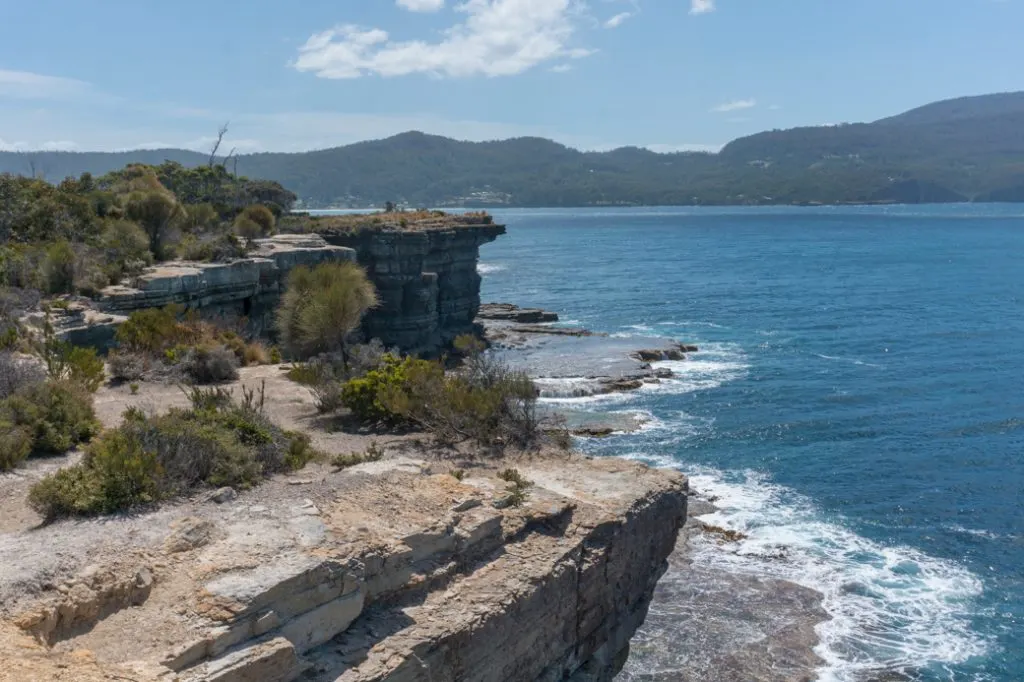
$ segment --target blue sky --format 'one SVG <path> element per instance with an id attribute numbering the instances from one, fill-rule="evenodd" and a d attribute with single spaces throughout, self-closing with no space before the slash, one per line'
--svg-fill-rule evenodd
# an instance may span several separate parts
<path id="1" fill-rule="evenodd" d="M 1024 89 L 1024 0 L 332 0 L 228 2 L 224 0 L 38 0 L 10 2 L 0 7 L 0 149 L 117 149 L 170 146 L 206 149 L 221 123 L 231 122 L 227 145 L 246 151 L 299 151 L 382 137 L 412 129 L 475 141 L 536 134 L 587 150 L 633 145 L 658 149 L 715 149 L 731 139 L 765 129 L 877 119 L 931 101 L 957 96 Z"/>

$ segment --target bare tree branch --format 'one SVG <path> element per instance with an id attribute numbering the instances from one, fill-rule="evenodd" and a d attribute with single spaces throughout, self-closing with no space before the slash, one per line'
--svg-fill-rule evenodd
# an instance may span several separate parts
<path id="1" fill-rule="evenodd" d="M 217 139 L 211 151 L 208 163 L 209 167 L 214 167 L 216 155 L 222 143 L 224 137 L 228 131 L 229 123 L 225 123 L 218 131 Z"/>

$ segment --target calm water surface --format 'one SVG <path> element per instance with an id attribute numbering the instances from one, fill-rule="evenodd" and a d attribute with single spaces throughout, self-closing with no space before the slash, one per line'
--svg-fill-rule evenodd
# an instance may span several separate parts
<path id="1" fill-rule="evenodd" d="M 632 395 L 574 399 L 596 410 L 643 412 L 650 421 L 641 432 L 582 444 L 591 452 L 639 458 L 689 472 L 696 487 L 721 497 L 715 522 L 742 530 L 751 537 L 737 548 L 706 547 L 697 551 L 697 561 L 786 578 L 821 590 L 833 619 L 819 627 L 824 680 L 868 680 L 894 670 L 919 680 L 1024 680 L 1024 347 L 1024 206 L 927 206 L 878 208 L 756 209 L 514 210 L 496 212 L 509 234 L 483 249 L 484 298 L 556 310 L 565 320 L 617 335 L 671 337 L 701 345 L 702 352 L 672 366 L 679 378 Z"/>

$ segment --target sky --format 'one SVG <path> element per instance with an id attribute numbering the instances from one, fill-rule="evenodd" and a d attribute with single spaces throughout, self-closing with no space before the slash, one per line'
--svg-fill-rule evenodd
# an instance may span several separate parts
<path id="1" fill-rule="evenodd" d="M 225 145 L 242 153 L 326 148 L 415 130 L 473 141 L 540 135 L 588 151 L 635 145 L 659 151 L 716 150 L 732 139 L 768 129 L 874 120 L 939 99 L 1024 89 L 1024 0 L 291 0 L 174 0 L 0 0 L 0 150 L 113 150 L 172 147 L 208 150 L 221 124 L 229 124 Z"/>

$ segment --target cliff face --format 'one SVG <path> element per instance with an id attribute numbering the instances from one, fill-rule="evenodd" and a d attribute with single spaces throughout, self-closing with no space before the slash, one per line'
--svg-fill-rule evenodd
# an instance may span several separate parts
<path id="1" fill-rule="evenodd" d="M 482 223 L 478 225 L 408 231 L 380 231 L 368 230 L 352 233 L 325 234 L 325 239 L 332 245 L 353 249 L 377 287 L 381 300 L 381 306 L 369 314 L 363 324 L 366 338 L 380 338 L 387 347 L 396 346 L 406 352 L 433 355 L 445 348 L 456 336 L 474 331 L 474 319 L 480 304 L 480 277 L 477 272 L 480 247 L 505 233 L 505 226 Z"/>
<path id="2" fill-rule="evenodd" d="M 61 558 L 59 567 L 49 567 L 37 555 L 27 568 L 58 587 L 38 600 L 6 599 L 9 619 L 0 619 L 0 679 L 126 679 L 171 682 L 288 682 L 299 679 L 323 682 L 454 680 L 469 682 L 608 682 L 626 659 L 629 639 L 640 625 L 685 516 L 687 483 L 681 476 L 622 461 L 563 456 L 553 460 L 515 464 L 533 483 L 523 507 L 510 506 L 494 469 L 477 469 L 461 481 L 445 473 L 430 474 L 424 462 L 401 459 L 364 465 L 297 487 L 280 480 L 225 504 L 197 503 L 134 518 L 57 525 L 0 543 L 0 555 L 17 583 L 25 543 L 82 544 L 83 552 Z M 89 533 L 103 533 L 104 543 L 87 542 Z"/>
<path id="3" fill-rule="evenodd" d="M 313 266 L 326 261 L 357 261 L 365 268 L 380 293 L 381 305 L 366 316 L 362 330 L 365 339 L 380 338 L 387 347 L 397 347 L 408 354 L 437 355 L 458 335 L 475 331 L 474 320 L 480 304 L 479 247 L 504 233 L 504 226 L 485 224 L 415 230 L 376 230 L 320 236 L 284 234 L 258 241 L 254 256 L 229 263 L 170 262 L 151 268 L 125 285 L 105 288 L 98 306 L 100 314 L 76 309 L 54 321 L 58 334 L 78 345 L 104 346 L 112 342 L 114 330 L 131 311 L 180 303 L 208 318 L 248 318 L 250 333 L 272 333 L 273 314 L 290 270 L 299 265 Z"/>

